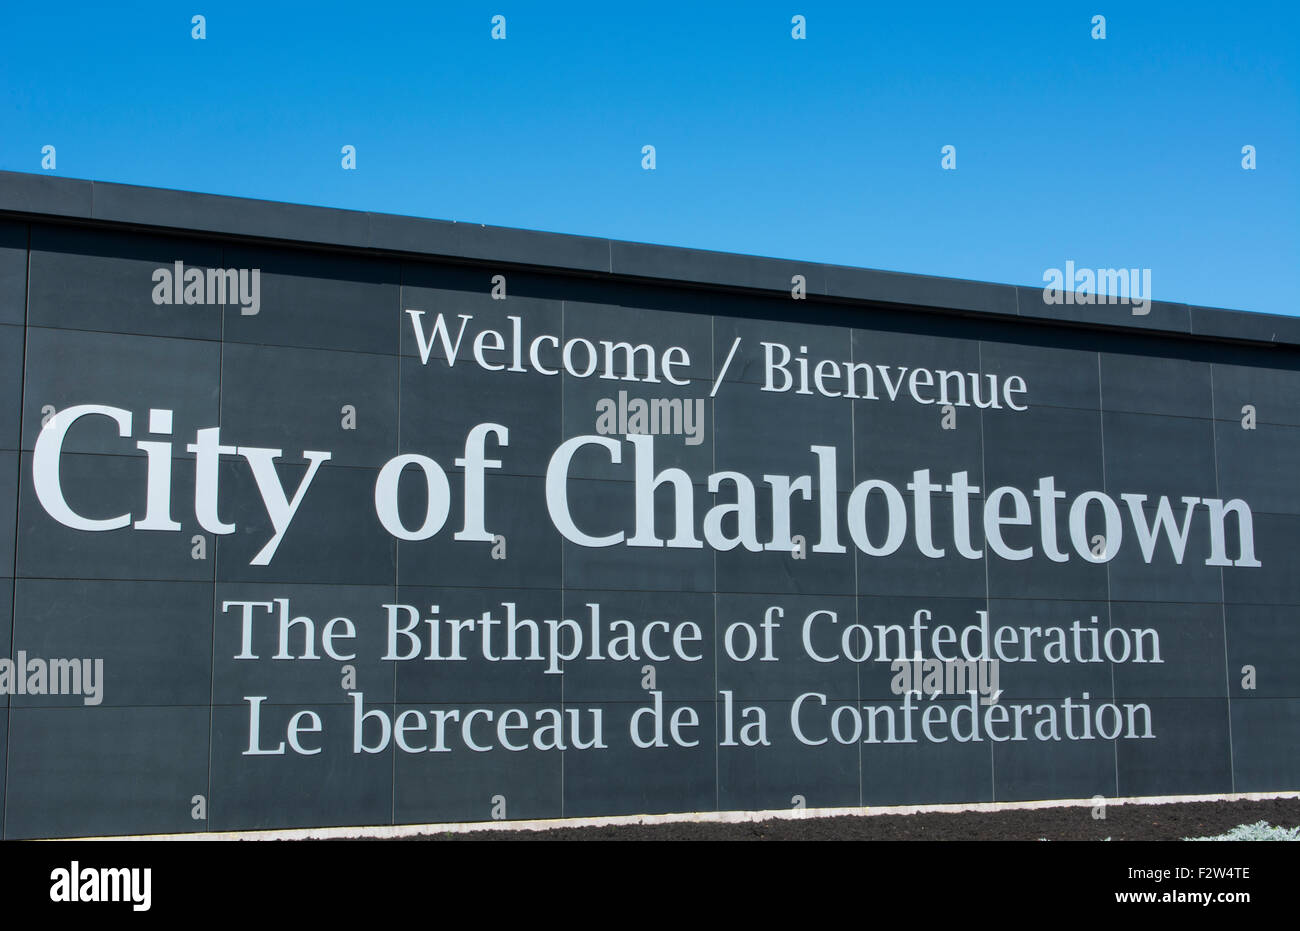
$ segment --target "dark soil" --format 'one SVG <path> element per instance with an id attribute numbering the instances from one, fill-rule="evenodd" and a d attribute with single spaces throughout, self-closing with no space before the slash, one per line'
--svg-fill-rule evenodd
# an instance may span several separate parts
<path id="1" fill-rule="evenodd" d="M 1238 825 L 1265 821 L 1274 826 L 1293 827 L 1300 825 L 1300 799 L 1277 799 L 1264 801 L 1199 802 L 1146 805 L 1129 804 L 1107 806 L 1104 819 L 1093 819 L 1092 807 L 1067 807 L 986 813 L 975 812 L 848 816 L 739 823 L 676 823 L 589 827 L 564 827 L 538 831 L 484 830 L 461 834 L 430 834 L 419 840 L 627 840 L 632 841 L 653 840 L 834 840 L 857 841 L 906 840 L 1114 840 L 1171 840 L 1221 834 Z"/>

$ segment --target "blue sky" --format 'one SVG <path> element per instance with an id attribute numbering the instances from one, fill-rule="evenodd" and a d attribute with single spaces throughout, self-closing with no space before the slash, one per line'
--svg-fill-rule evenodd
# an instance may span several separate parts
<path id="1" fill-rule="evenodd" d="M 189 3 L 9 4 L 0 31 L 0 169 L 40 172 L 41 146 L 56 145 L 58 175 L 1040 286 L 1045 268 L 1150 267 L 1155 299 L 1300 315 L 1300 3 L 1047 3 L 983 4 L 681 3 L 254 3 L 193 0 Z M 957 147 L 957 170 L 940 170 L 940 148 Z M 340 148 L 356 145 L 358 170 L 342 170 Z M 490 39 L 491 16 L 506 16 L 507 40 Z M 1256 146 L 1258 170 L 1241 169 L 1241 147 Z M 807 17 L 807 40 L 789 37 L 795 13 Z M 207 16 L 207 39 L 192 40 L 190 18 Z M 1107 39 L 1090 38 L 1094 14 L 1106 16 Z M 658 150 L 655 171 L 640 167 L 645 144 Z"/>

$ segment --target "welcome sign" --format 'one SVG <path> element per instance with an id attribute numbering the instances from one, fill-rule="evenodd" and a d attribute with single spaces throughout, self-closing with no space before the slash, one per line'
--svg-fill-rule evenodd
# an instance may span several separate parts
<path id="1" fill-rule="evenodd" d="M 20 180 L 6 175 L 0 242 L 0 339 L 6 395 L 0 463 L 11 552 L 0 554 L 0 611 L 10 619 L 0 690 L 6 704 L 5 837 L 43 837 L 787 808 L 1216 793 L 1296 788 L 1300 641 L 1294 633 L 1300 505 L 1287 469 L 1300 451 L 1300 354 L 1287 340 L 1253 338 L 1253 317 L 1154 302 L 1142 317 L 1044 302 L 1042 292 L 699 253 L 264 204 L 103 185 L 79 209 L 15 200 Z"/>

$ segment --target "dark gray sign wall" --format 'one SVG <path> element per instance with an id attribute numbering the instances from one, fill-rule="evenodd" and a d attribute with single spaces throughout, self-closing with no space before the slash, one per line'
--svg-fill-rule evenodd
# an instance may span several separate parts
<path id="1" fill-rule="evenodd" d="M 797 266 L 773 262 L 760 290 L 688 287 L 612 274 L 575 274 L 562 236 L 555 271 L 323 248 L 23 217 L 14 207 L 0 230 L 0 573 L 0 616 L 11 681 L 33 682 L 16 661 L 79 659 L 99 694 L 3 694 L 5 838 L 755 809 L 1283 790 L 1300 784 L 1300 639 L 1295 632 L 1300 504 L 1291 474 L 1300 446 L 1300 356 L 1292 346 L 1175 337 L 1117 307 L 1091 308 L 1092 329 L 1028 320 L 1032 289 L 1014 293 L 1010 316 L 961 316 L 872 301 L 793 300 L 773 283 Z M 901 693 L 893 645 L 954 657 L 967 636 L 977 657 L 998 659 L 998 695 Z M 154 303 L 156 270 L 182 267 L 259 270 L 259 306 Z M 673 434 L 631 439 L 619 418 L 658 398 L 702 415 Z M 604 378 L 604 342 L 651 346 L 658 380 L 647 383 L 647 355 Z M 75 529 L 48 490 L 56 487 L 76 520 L 131 519 L 116 530 Z M 1181 305 L 1156 305 L 1169 319 L 1228 321 Z M 682 252 L 675 278 L 703 277 Z M 845 370 L 859 363 L 857 394 L 847 399 Z M 1244 503 L 1218 523 L 1213 502 Z M 432 328 L 441 314 L 456 361 Z M 556 452 L 586 436 L 565 466 Z M 60 448 L 49 438 L 73 412 Z M 1086 492 L 1077 534 L 1069 513 Z"/>

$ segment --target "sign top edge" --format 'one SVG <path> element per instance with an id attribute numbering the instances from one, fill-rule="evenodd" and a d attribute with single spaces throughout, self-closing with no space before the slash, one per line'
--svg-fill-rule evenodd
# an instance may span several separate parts
<path id="1" fill-rule="evenodd" d="M 839 302 L 896 305 L 953 314 L 1019 319 L 1029 323 L 1176 336 L 1195 340 L 1300 347 L 1300 317 L 1150 300 L 1143 312 L 1100 300 L 1082 312 L 1075 303 L 1049 304 L 1040 288 L 578 235 L 151 187 L 0 170 L 0 217 L 29 221 L 43 218 L 66 223 L 129 227 L 294 243 L 310 246 L 540 268 L 552 271 L 681 284 L 708 289 L 790 293 L 793 275 L 803 275 L 806 296 Z"/>

